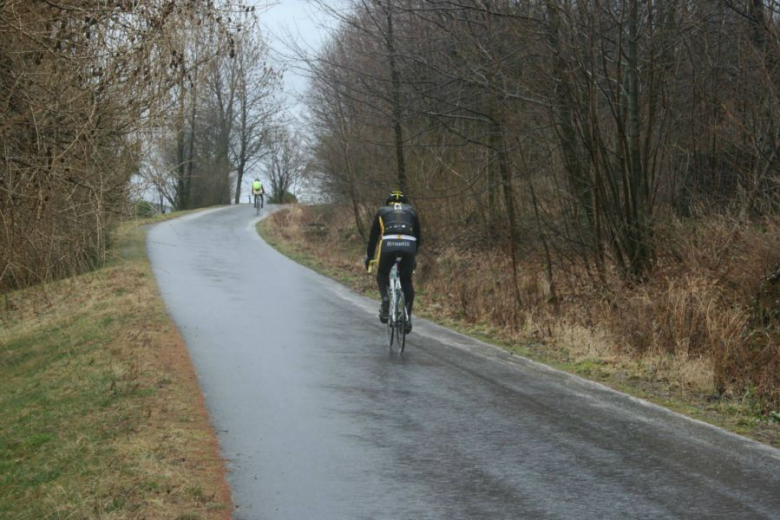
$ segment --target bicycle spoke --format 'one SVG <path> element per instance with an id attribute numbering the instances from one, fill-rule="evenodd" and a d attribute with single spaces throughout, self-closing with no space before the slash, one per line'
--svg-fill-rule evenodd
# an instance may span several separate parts
<path id="1" fill-rule="evenodd" d="M 405 307 L 406 305 L 404 296 L 399 287 L 399 293 L 397 313 L 397 342 L 399 346 L 399 353 L 403 353 L 405 347 L 406 327 L 406 314 Z"/>

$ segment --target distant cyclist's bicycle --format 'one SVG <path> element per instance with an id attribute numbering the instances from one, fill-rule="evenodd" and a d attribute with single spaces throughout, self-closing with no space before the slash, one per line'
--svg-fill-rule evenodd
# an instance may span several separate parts
<path id="1" fill-rule="evenodd" d="M 389 306 L 387 326 L 387 332 L 388 346 L 391 351 L 397 350 L 399 354 L 403 353 L 405 347 L 406 327 L 409 317 L 403 292 L 400 280 L 400 267 L 401 257 L 398 257 L 390 271 L 388 289 Z"/>
<path id="2" fill-rule="evenodd" d="M 264 204 L 263 198 L 263 194 L 254 194 L 254 206 L 256 210 L 256 215 L 258 215 Z"/>

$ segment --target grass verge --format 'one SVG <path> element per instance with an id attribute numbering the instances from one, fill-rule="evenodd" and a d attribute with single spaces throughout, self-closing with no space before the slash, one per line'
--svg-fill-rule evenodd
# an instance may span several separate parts
<path id="1" fill-rule="evenodd" d="M 144 225 L 158 221 L 160 217 L 123 224 L 115 233 L 112 257 L 107 265 L 95 272 L 3 296 L 0 326 L 0 518 L 37 520 L 52 518 L 149 519 L 229 519 L 232 512 L 230 494 L 224 476 L 224 467 L 187 352 L 158 294 L 146 254 Z"/>
<path id="2" fill-rule="evenodd" d="M 657 354 L 638 357 L 609 348 L 592 331 L 570 326 L 548 335 L 558 339 L 541 341 L 529 330 L 517 331 L 462 317 L 448 305 L 447 298 L 454 297 L 430 289 L 431 284 L 416 285 L 415 314 L 455 330 L 521 355 L 661 405 L 678 412 L 768 444 L 780 448 L 780 416 L 765 415 L 755 399 L 748 395 L 735 399 L 727 398 L 715 399 L 705 386 L 688 383 L 708 372 L 707 367 L 697 367 L 697 360 Z M 374 278 L 365 274 L 360 260 L 364 254 L 363 244 L 347 231 L 350 222 L 334 227 L 332 216 L 320 215 L 318 208 L 294 206 L 258 223 L 258 233 L 271 245 L 294 260 L 338 281 L 367 296 L 377 297 Z M 336 234 L 340 247 L 331 247 Z M 329 218 L 328 226 L 321 224 Z"/>

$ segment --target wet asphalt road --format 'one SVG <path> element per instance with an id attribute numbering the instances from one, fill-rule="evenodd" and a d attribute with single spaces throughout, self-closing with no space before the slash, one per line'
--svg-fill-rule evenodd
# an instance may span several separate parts
<path id="1" fill-rule="evenodd" d="M 226 459 L 238 520 L 273 519 L 730 519 L 780 519 L 780 452 L 514 356 L 418 319 L 403 358 L 388 355 L 383 329 L 376 318 L 377 303 L 354 294 L 277 253 L 257 237 L 252 225 L 257 218 L 249 205 L 204 212 L 157 225 L 149 234 L 148 247 L 162 295 L 188 346 Z"/>

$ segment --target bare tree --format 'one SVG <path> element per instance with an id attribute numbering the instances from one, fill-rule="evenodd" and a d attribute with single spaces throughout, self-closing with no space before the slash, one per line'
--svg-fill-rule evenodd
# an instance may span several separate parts
<path id="1" fill-rule="evenodd" d="M 271 189 L 269 202 L 284 203 L 295 199 L 293 191 L 303 174 L 307 165 L 305 151 L 301 145 L 301 136 L 291 132 L 283 127 L 278 127 L 270 135 L 270 151 L 263 160 L 265 175 L 269 180 Z"/>
<path id="2" fill-rule="evenodd" d="M 240 200 L 242 182 L 246 172 L 252 170 L 267 151 L 267 139 L 272 118 L 281 111 L 281 106 L 274 96 L 280 86 L 281 74 L 267 63 L 267 49 L 265 43 L 256 35 L 245 33 L 245 37 L 241 39 L 237 48 L 237 55 L 234 66 L 236 70 L 236 105 L 233 137 L 231 141 L 231 159 L 236 171 L 234 203 L 238 204 Z"/>
<path id="3" fill-rule="evenodd" d="M 176 137 L 175 144 L 167 139 L 167 146 L 175 146 L 176 154 L 164 153 L 171 163 L 167 167 L 177 173 L 176 207 L 181 209 L 216 204 L 226 204 L 239 199 L 241 183 L 246 171 L 254 166 L 263 150 L 265 126 L 271 115 L 281 109 L 273 96 L 280 86 L 280 74 L 266 63 L 267 49 L 257 26 L 256 11 L 245 8 L 232 19 L 236 31 L 224 32 L 214 25 L 200 26 L 192 33 L 183 34 L 180 39 L 188 65 L 188 72 L 174 91 L 175 107 L 169 128 Z M 223 60 L 204 60 L 200 57 L 208 54 L 208 49 L 224 48 Z"/>

